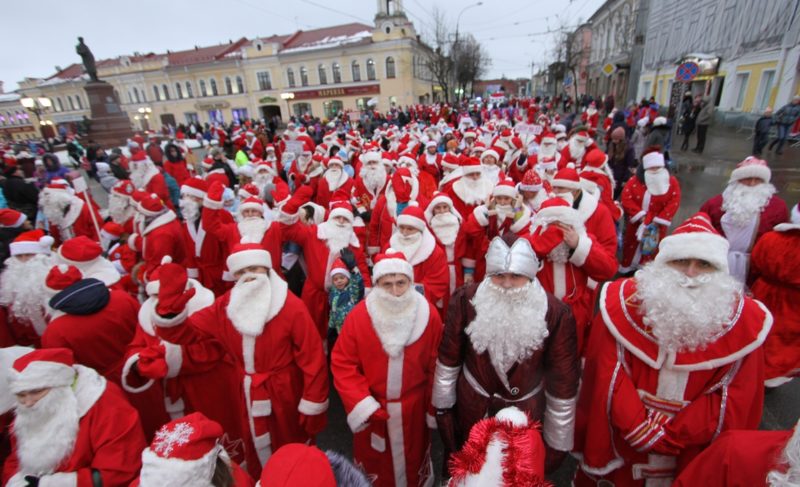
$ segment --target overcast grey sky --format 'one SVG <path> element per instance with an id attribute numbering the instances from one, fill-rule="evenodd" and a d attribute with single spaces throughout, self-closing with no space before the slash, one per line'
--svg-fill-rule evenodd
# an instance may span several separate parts
<path id="1" fill-rule="evenodd" d="M 80 60 L 74 49 L 81 34 L 98 60 L 138 52 L 159 52 L 191 48 L 195 45 L 211 45 L 242 37 L 266 36 L 360 21 L 371 25 L 377 8 L 377 0 L 172 0 L 140 0 L 134 1 L 112 0 L 15 0 L 3 2 L 3 46 L 0 50 L 0 80 L 5 81 L 5 91 L 17 89 L 17 82 L 27 76 L 44 77 L 52 75 L 56 65 L 64 67 Z M 488 77 L 529 77 L 532 63 L 549 62 L 555 35 L 546 33 L 564 25 L 574 26 L 590 16 L 605 0 L 484 0 L 483 5 L 467 9 L 460 18 L 459 32 L 470 32 L 486 47 L 493 61 Z M 472 2 L 465 0 L 403 0 L 404 8 L 420 34 L 431 29 L 431 13 L 434 6 L 444 11 L 453 27 L 461 10 Z"/>

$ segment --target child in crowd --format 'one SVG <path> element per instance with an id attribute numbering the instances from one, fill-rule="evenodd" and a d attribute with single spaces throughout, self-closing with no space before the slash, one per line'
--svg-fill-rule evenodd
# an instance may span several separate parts
<path id="1" fill-rule="evenodd" d="M 364 281 L 357 268 L 355 257 L 350 249 L 342 249 L 340 257 L 335 260 L 331 268 L 330 275 L 332 284 L 328 296 L 330 307 L 328 337 L 329 351 L 339 334 L 344 321 L 349 312 L 364 298 Z"/>

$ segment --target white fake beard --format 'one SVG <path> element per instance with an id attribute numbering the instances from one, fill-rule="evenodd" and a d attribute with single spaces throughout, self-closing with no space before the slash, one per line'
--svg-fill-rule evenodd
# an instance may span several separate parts
<path id="1" fill-rule="evenodd" d="M 326 245 L 331 253 L 337 253 L 341 250 L 349 246 L 353 235 L 353 228 L 351 223 L 342 224 L 332 221 L 327 221 L 321 224 L 325 226 Z"/>
<path id="2" fill-rule="evenodd" d="M 334 191 L 340 187 L 345 181 L 344 174 L 342 170 L 338 168 L 328 168 L 324 174 L 324 176 L 328 184 L 329 190 Z"/>
<path id="3" fill-rule="evenodd" d="M 557 151 L 557 144 L 542 144 L 539 146 L 538 157 L 554 157 Z"/>
<path id="4" fill-rule="evenodd" d="M 559 153 L 561 151 L 568 145 L 567 141 L 563 140 L 559 140 L 558 142 L 557 140 L 556 146 Z"/>
<path id="5" fill-rule="evenodd" d="M 736 279 L 721 271 L 704 274 L 691 278 L 663 263 L 651 262 L 636 273 L 637 291 L 642 303 L 640 310 L 645 325 L 650 326 L 660 346 L 672 351 L 692 351 L 703 348 L 716 339 L 717 335 L 723 331 L 734 311 L 734 307 L 741 293 L 742 286 Z"/>
<path id="6" fill-rule="evenodd" d="M 374 194 L 377 194 L 384 186 L 387 176 L 386 168 L 381 164 L 374 166 L 365 165 L 361 170 L 360 175 L 364 184 L 368 190 Z"/>
<path id="7" fill-rule="evenodd" d="M 53 388 L 32 407 L 16 406 L 13 429 L 17 442 L 17 455 L 20 462 L 20 474 L 39 476 L 53 473 L 63 461 L 71 455 L 78 433 L 80 417 L 78 411 L 77 397 L 69 386 L 62 386 Z"/>
<path id="8" fill-rule="evenodd" d="M 565 264 L 569 259 L 571 249 L 563 240 L 548 254 L 547 258 L 554 263 L 561 264 Z"/>
<path id="9" fill-rule="evenodd" d="M 568 203 L 570 207 L 572 207 L 574 203 L 574 197 L 571 191 L 567 191 L 563 193 L 557 193 L 559 194 L 554 193 L 553 196 L 562 199 Z"/>
<path id="10" fill-rule="evenodd" d="M 201 212 L 201 205 L 196 201 L 188 197 L 184 197 L 180 199 L 180 205 L 181 213 L 185 220 L 185 221 L 193 223 L 197 221 L 200 216 Z"/>
<path id="11" fill-rule="evenodd" d="M 501 205 L 497 204 L 495 208 L 496 209 L 498 222 L 503 222 L 506 218 L 513 217 L 514 213 L 514 207 L 511 205 Z"/>
<path id="12" fill-rule="evenodd" d="M 133 215 L 135 208 L 130 203 L 129 199 L 126 197 L 118 196 L 112 192 L 109 197 L 108 202 L 109 206 L 108 207 L 109 215 L 114 222 L 121 225 L 125 224 Z"/>
<path id="13" fill-rule="evenodd" d="M 462 185 L 463 185 L 465 196 L 461 198 L 466 205 L 476 205 L 484 203 L 487 194 L 482 194 L 482 190 L 484 187 L 483 183 L 485 176 L 482 175 L 479 179 L 473 179 L 465 176 L 460 179 Z"/>
<path id="14" fill-rule="evenodd" d="M 413 293 L 417 292 L 411 287 L 401 296 L 397 297 L 376 285 L 366 297 L 366 305 L 370 318 L 384 350 L 391 357 L 397 357 L 404 349 L 413 331 L 419 301 Z"/>
<path id="15" fill-rule="evenodd" d="M 570 155 L 576 160 L 581 158 L 585 153 L 586 149 L 584 143 L 576 140 L 573 138 L 568 140 L 568 144 Z"/>
<path id="16" fill-rule="evenodd" d="M 296 159 L 297 165 L 297 167 L 301 173 L 305 173 L 307 168 L 308 168 L 312 160 L 312 156 L 304 156 L 302 155 Z"/>
<path id="17" fill-rule="evenodd" d="M 263 194 L 264 190 L 268 184 L 272 181 L 273 177 L 270 173 L 259 172 L 254 175 L 252 182 L 259 190 L 259 195 Z"/>
<path id="18" fill-rule="evenodd" d="M 42 211 L 49 222 L 53 223 L 59 226 L 64 222 L 65 212 L 66 208 L 72 203 L 72 196 L 62 192 L 45 194 L 41 202 Z"/>
<path id="19" fill-rule="evenodd" d="M 241 241 L 247 243 L 261 243 L 264 235 L 270 224 L 262 217 L 251 217 L 247 218 L 244 218 L 236 224 L 240 235 Z"/>
<path id="20" fill-rule="evenodd" d="M 541 205 L 546 199 L 546 193 L 540 189 L 533 198 L 527 199 L 525 202 L 526 206 L 531 210 L 531 212 L 535 214 L 539 209 Z"/>
<path id="21" fill-rule="evenodd" d="M 535 351 L 540 350 L 549 334 L 545 317 L 547 309 L 547 295 L 535 279 L 521 288 L 508 290 L 492 283 L 488 276 L 479 286 L 471 302 L 476 312 L 476 317 L 465 330 L 477 352 L 482 353 L 488 350 L 492 363 L 498 370 L 507 371 L 516 363 L 529 358 Z"/>
<path id="22" fill-rule="evenodd" d="M 50 256 L 42 254 L 37 254 L 25 262 L 13 257 L 6 260 L 6 266 L 0 277 L 0 305 L 8 307 L 13 316 L 30 321 L 41 336 L 47 325 L 44 315 L 44 305 L 49 297 L 45 295 L 45 279 L 52 265 L 52 260 Z"/>
<path id="23" fill-rule="evenodd" d="M 145 161 L 146 162 L 132 163 L 131 166 L 130 179 L 136 189 L 141 189 L 145 187 L 147 182 L 145 178 L 150 170 L 155 165 L 151 162 Z"/>
<path id="24" fill-rule="evenodd" d="M 768 473 L 767 480 L 769 487 L 800 487 L 800 426 L 796 425 L 792 436 L 784 448 L 780 461 L 780 465 L 788 465 L 788 469 L 784 472 L 779 468 Z"/>
<path id="25" fill-rule="evenodd" d="M 415 232 L 410 235 L 404 235 L 398 230 L 390 237 L 390 245 L 393 249 L 403 253 L 403 254 L 407 260 L 411 260 L 415 256 L 421 245 L 422 241 L 422 232 Z"/>
<path id="26" fill-rule="evenodd" d="M 262 333 L 269 313 L 271 302 L 271 285 L 268 274 L 247 273 L 239 278 L 231 291 L 229 303 L 226 308 L 226 314 L 237 331 L 243 335 L 258 336 Z"/>
<path id="27" fill-rule="evenodd" d="M 670 176 L 668 170 L 665 168 L 661 168 L 656 172 L 652 172 L 645 170 L 644 173 L 645 182 L 648 192 L 655 196 L 659 196 L 664 194 L 669 190 L 670 184 Z"/>
<path id="28" fill-rule="evenodd" d="M 776 191 L 776 189 L 771 183 L 763 183 L 752 187 L 744 185 L 738 182 L 732 182 L 725 189 L 722 196 L 723 202 L 722 208 L 725 213 L 731 217 L 733 222 L 738 225 L 743 225 L 753 220 L 762 211 Z"/>
<path id="29" fill-rule="evenodd" d="M 496 184 L 499 180 L 500 166 L 494 165 L 482 164 L 482 168 L 484 177 L 486 178 L 494 184 Z"/>
<path id="30" fill-rule="evenodd" d="M 448 246 L 454 244 L 459 230 L 460 224 L 457 216 L 448 211 L 448 212 L 435 215 L 431 218 L 430 225 L 434 234 L 444 246 Z"/>

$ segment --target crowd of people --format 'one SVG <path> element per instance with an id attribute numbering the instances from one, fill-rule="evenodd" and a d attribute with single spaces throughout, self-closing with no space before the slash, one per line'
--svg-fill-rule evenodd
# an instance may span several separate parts
<path id="1" fill-rule="evenodd" d="M 158 134 L 136 135 L 125 148 L 79 147 L 83 171 L 47 171 L 42 181 L 8 147 L 2 155 L 6 209 L 0 210 L 0 348 L 1 405 L 3 486 L 245 486 L 260 485 L 383 486 L 433 485 L 438 471 L 450 486 L 543 486 L 570 454 L 579 461 L 573 485 L 796 485 L 800 476 L 800 433 L 758 431 L 766 387 L 778 387 L 800 372 L 800 325 L 796 308 L 800 262 L 792 250 L 800 241 L 800 208 L 778 198 L 767 162 L 751 155 L 736 165 L 725 188 L 683 222 L 675 221 L 682 193 L 664 144 L 669 138 L 666 121 L 648 101 L 621 112 L 589 104 L 583 113 L 566 121 L 545 101 L 526 99 L 498 109 L 429 105 L 391 113 L 370 115 L 370 124 L 335 122 L 310 135 L 311 120 L 300 117 L 280 133 L 264 121 L 209 127 L 208 153 L 190 150 L 184 141 L 207 132 L 182 128 L 167 142 Z M 314 447 L 315 438 L 327 428 L 330 396 L 340 397 L 353 438 L 352 458 Z M 434 466 L 430 448 L 433 434 L 441 437 L 446 461 Z M 108 191 L 108 205 L 97 204 L 85 176 Z"/>

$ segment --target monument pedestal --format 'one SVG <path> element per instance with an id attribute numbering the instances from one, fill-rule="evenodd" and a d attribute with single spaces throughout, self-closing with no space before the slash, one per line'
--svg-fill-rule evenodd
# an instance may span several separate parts
<path id="1" fill-rule="evenodd" d="M 88 97 L 91 113 L 88 138 L 108 149 L 119 146 L 124 146 L 132 135 L 131 123 L 127 115 L 120 107 L 120 101 L 116 98 L 112 84 L 101 81 L 91 81 L 84 86 Z"/>

